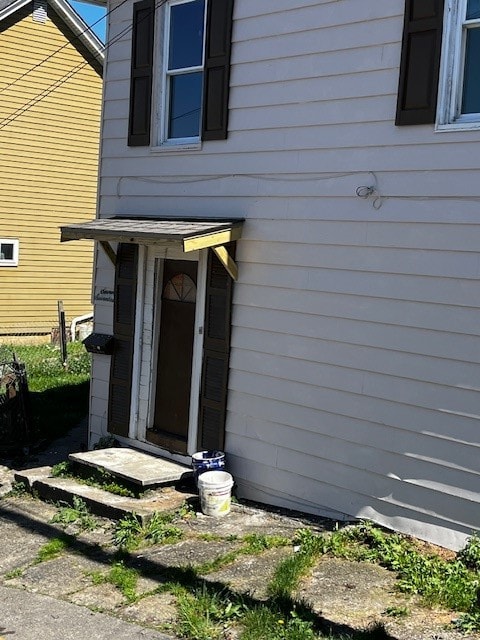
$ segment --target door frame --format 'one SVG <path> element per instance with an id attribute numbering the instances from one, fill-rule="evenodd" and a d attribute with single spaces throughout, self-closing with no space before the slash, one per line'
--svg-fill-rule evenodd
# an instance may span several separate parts
<path id="1" fill-rule="evenodd" d="M 135 331 L 132 395 L 132 406 L 129 437 L 139 443 L 142 447 L 156 452 L 161 451 L 164 457 L 184 463 L 196 450 L 198 431 L 199 405 L 201 386 L 206 289 L 206 282 L 208 250 L 185 253 L 181 250 L 163 249 L 151 245 L 144 247 L 139 256 L 136 324 Z M 146 430 L 153 425 L 155 402 L 156 376 L 157 369 L 161 311 L 161 301 L 164 261 L 169 259 L 193 261 L 197 262 L 197 292 L 195 316 L 189 415 L 186 455 L 172 453 L 146 440 Z M 148 269 L 153 269 L 154 287 L 152 304 L 153 314 L 150 320 L 146 311 L 148 299 L 145 274 Z M 144 349 L 143 333 L 147 329 L 152 331 L 152 341 L 150 350 Z M 147 401 L 148 405 L 146 420 L 139 420 L 140 403 Z M 141 382 L 147 376 L 148 380 L 148 398 L 146 401 Z M 144 357 L 149 350 L 149 358 Z"/>

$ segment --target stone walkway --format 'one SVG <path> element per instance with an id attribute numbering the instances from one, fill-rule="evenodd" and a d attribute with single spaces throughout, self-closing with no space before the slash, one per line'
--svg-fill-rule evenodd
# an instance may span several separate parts
<path id="1" fill-rule="evenodd" d="M 184 533 L 183 539 L 175 544 L 149 546 L 131 553 L 125 562 L 139 573 L 135 599 L 127 599 L 118 588 L 97 576 L 106 576 L 111 566 L 117 559 L 112 541 L 113 521 L 98 518 L 98 527 L 92 532 L 78 533 L 72 524 L 66 532 L 75 535 L 72 545 L 58 556 L 42 563 L 37 561 L 39 550 L 49 541 L 62 535 L 65 531 L 51 521 L 58 508 L 28 496 L 10 497 L 0 500 L 0 539 L 3 545 L 0 560 L 0 611 L 4 610 L 6 589 L 10 595 L 16 590 L 55 599 L 63 604 L 68 603 L 142 627 L 167 634 L 174 626 L 177 613 L 175 596 L 158 588 L 175 576 L 176 581 L 188 580 L 192 569 L 213 561 L 238 548 L 240 539 L 247 534 L 262 534 L 292 537 L 298 529 L 307 525 L 318 532 L 331 525 L 328 521 L 313 521 L 241 505 L 233 505 L 231 513 L 221 518 L 210 518 L 201 514 L 176 521 Z M 444 627 L 454 616 L 447 612 L 425 610 L 415 601 L 395 591 L 395 575 L 380 567 L 365 563 L 354 563 L 332 558 L 320 559 L 309 576 L 302 581 L 295 596 L 310 604 L 324 627 L 338 633 L 352 633 L 379 623 L 384 625 L 385 633 L 374 638 L 388 640 L 461 640 L 461 635 Z M 295 551 L 290 546 L 267 550 L 257 555 L 238 555 L 234 561 L 203 575 L 205 582 L 216 590 L 244 594 L 250 604 L 265 602 L 268 597 L 267 586 L 279 562 Z M 385 612 L 397 610 L 407 606 L 411 614 L 401 620 L 390 616 Z M 17 627 L 15 635 L 16 640 L 28 640 Z M 231 629 L 225 638 L 236 638 Z M 38 636 L 43 637 L 41 629 L 37 628 Z M 4 626 L 0 612 L 0 627 Z"/>
<path id="2" fill-rule="evenodd" d="M 167 503 L 178 507 L 187 497 L 194 510 L 174 523 L 183 531 L 183 538 L 175 544 L 146 546 L 124 557 L 125 564 L 137 571 L 138 577 L 134 598 L 128 598 L 106 578 L 112 564 L 118 561 L 118 548 L 112 544 L 113 520 L 98 517 L 95 531 L 79 532 L 74 524 L 65 529 L 51 522 L 59 507 L 26 495 L 5 495 L 0 501 L 0 636 L 14 630 L 16 640 L 30 640 L 32 631 L 26 623 L 21 625 L 14 609 L 6 613 L 18 594 L 18 607 L 25 607 L 26 594 L 31 594 L 32 612 L 40 606 L 38 599 L 56 615 L 61 619 L 68 614 L 80 620 L 94 612 L 103 616 L 101 625 L 124 623 L 131 626 L 131 637 L 159 638 L 173 637 L 177 612 L 176 596 L 161 587 L 174 578 L 178 582 L 187 584 L 194 567 L 209 589 L 242 595 L 251 606 L 268 601 L 267 585 L 279 563 L 296 552 L 293 545 L 266 550 L 258 554 L 236 554 L 243 536 L 252 534 L 282 536 L 292 540 L 298 529 L 307 527 L 318 533 L 332 528 L 336 524 L 328 520 L 233 503 L 230 514 L 219 518 L 208 517 L 198 512 L 198 500 L 190 493 L 179 494 L 173 487 L 165 489 Z M 378 566 L 324 557 L 319 560 L 306 578 L 302 580 L 294 596 L 309 604 L 323 628 L 338 634 L 352 634 L 379 624 L 385 631 L 370 638 L 377 640 L 459 640 L 468 638 L 480 640 L 480 636 L 463 636 L 445 626 L 456 616 L 450 612 L 425 609 L 415 600 L 399 593 L 395 588 L 396 575 Z M 60 461 L 74 450 L 75 440 L 72 435 L 69 444 L 56 444 L 48 451 L 32 460 L 32 466 Z M 38 554 L 45 544 L 66 533 L 72 536 L 70 546 L 56 557 L 38 563 Z M 56 636 L 38 621 L 35 637 L 88 639 L 92 637 L 108 637 L 101 634 Z M 10 490 L 13 469 L 6 465 L 0 468 L 0 493 Z M 234 640 L 237 636 L 235 630 L 225 627 L 224 640 Z M 410 612 L 406 617 L 395 617 L 387 613 L 406 609 Z M 230 562 L 214 563 L 232 553 Z M 118 638 L 122 638 L 126 630 L 118 631 Z M 44 617 L 46 626 L 51 618 Z"/>

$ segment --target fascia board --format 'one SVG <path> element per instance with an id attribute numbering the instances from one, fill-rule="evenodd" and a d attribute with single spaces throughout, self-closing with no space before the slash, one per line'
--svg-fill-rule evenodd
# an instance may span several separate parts
<path id="1" fill-rule="evenodd" d="M 56 12 L 70 28 L 79 39 L 89 50 L 99 63 L 103 65 L 105 56 L 104 51 L 104 45 L 101 41 L 89 27 L 73 9 L 69 3 L 64 0 L 48 0 L 49 3 Z"/>

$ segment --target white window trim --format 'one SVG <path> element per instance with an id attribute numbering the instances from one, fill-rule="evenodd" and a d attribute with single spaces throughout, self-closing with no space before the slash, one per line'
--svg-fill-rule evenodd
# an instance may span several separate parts
<path id="1" fill-rule="evenodd" d="M 169 101 L 168 78 L 167 68 L 169 49 L 170 23 L 171 7 L 193 1 L 191 0 L 169 0 L 159 14 L 159 19 L 157 23 L 157 28 L 160 32 L 160 37 L 156 40 L 163 43 L 163 47 L 158 52 L 158 58 L 155 68 L 162 71 L 157 75 L 155 97 L 157 103 L 156 116 L 157 139 L 158 143 L 150 149 L 153 153 L 186 151 L 197 150 L 201 149 L 201 135 L 185 138 L 168 138 Z M 202 56 L 202 65 L 197 69 L 204 72 L 205 60 L 206 16 L 207 16 L 206 1 L 204 15 L 204 40 Z M 178 74 L 180 70 L 176 70 L 174 74 Z"/>
<path id="2" fill-rule="evenodd" d="M 462 94 L 463 78 L 464 52 L 463 23 L 466 12 L 467 0 L 446 0 L 444 17 L 443 36 L 436 124 L 436 131 L 463 131 L 480 129 L 480 114 L 469 114 L 459 115 Z"/>
<path id="3" fill-rule="evenodd" d="M 13 245 L 13 258 L 11 259 L 0 260 L 0 267 L 17 267 L 19 258 L 19 239 L 4 238 L 0 238 L 0 244 L 9 244 Z"/>

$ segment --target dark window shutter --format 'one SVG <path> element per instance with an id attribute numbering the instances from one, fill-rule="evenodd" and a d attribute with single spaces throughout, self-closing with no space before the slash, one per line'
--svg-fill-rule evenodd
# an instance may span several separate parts
<path id="1" fill-rule="evenodd" d="M 223 449 L 224 441 L 228 380 L 231 324 L 231 313 L 233 282 L 228 274 L 213 252 L 209 251 L 207 276 L 205 319 L 202 372 L 200 398 L 198 448 L 202 450 L 209 449 Z M 230 246 L 229 251 L 232 255 L 234 246 Z"/>
<path id="2" fill-rule="evenodd" d="M 202 140 L 219 140 L 227 138 L 228 122 L 228 108 L 231 44 L 233 9 L 233 0 L 208 0 L 207 13 L 206 41 L 205 60 L 202 135 Z"/>
<path id="3" fill-rule="evenodd" d="M 444 4 L 444 0 L 406 0 L 405 13 L 397 107 L 396 124 L 401 125 L 426 124 L 435 123 L 442 37 Z"/>
<path id="4" fill-rule="evenodd" d="M 128 146 L 142 146 L 149 145 L 150 139 L 152 92 L 153 61 L 154 19 L 155 13 L 155 5 L 153 0 L 143 0 L 133 5 L 132 43 L 131 66 L 128 142 Z"/>
<path id="5" fill-rule="evenodd" d="M 125 243 L 118 245 L 115 280 L 114 313 L 113 329 L 114 333 L 114 347 L 111 362 L 108 417 L 108 431 L 113 434 L 124 436 L 128 436 L 130 417 L 132 367 L 133 361 L 133 346 L 135 319 L 138 254 L 138 245 Z"/>

